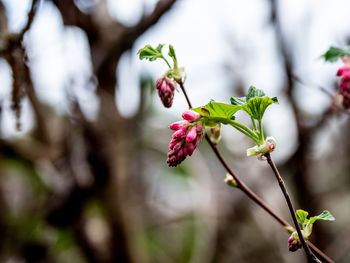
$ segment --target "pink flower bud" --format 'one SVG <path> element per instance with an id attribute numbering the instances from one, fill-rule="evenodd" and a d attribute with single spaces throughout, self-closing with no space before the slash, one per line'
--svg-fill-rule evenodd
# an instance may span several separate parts
<path id="1" fill-rule="evenodd" d="M 186 110 L 182 115 L 183 119 L 184 119 L 191 122 L 191 121 L 195 121 L 200 119 L 201 117 L 202 116 L 198 113 L 191 110 Z"/>
<path id="2" fill-rule="evenodd" d="M 168 108 L 171 107 L 173 100 L 174 95 L 174 91 L 176 87 L 176 85 L 172 80 L 165 76 L 163 76 L 159 78 L 156 83 L 156 89 L 158 90 L 158 94 L 164 106 Z"/>
<path id="3" fill-rule="evenodd" d="M 191 142 L 195 140 L 197 136 L 197 127 L 195 126 L 193 127 L 192 127 L 190 131 L 187 134 L 186 138 L 186 142 L 190 143 Z"/>
<path id="4" fill-rule="evenodd" d="M 173 148 L 174 151 L 176 152 L 182 147 L 183 143 L 182 141 L 179 141 Z"/>
<path id="5" fill-rule="evenodd" d="M 344 67 L 340 67 L 342 68 L 339 68 L 336 74 L 337 76 L 341 76 L 344 70 Z"/>
<path id="6" fill-rule="evenodd" d="M 177 154 L 177 158 L 181 163 L 185 158 L 184 153 L 182 149 L 181 148 Z"/>
<path id="7" fill-rule="evenodd" d="M 196 148 L 205 130 L 201 122 L 194 123 L 190 123 L 197 120 L 201 118 L 200 114 L 190 110 L 188 110 L 183 113 L 184 120 L 171 124 L 169 127 L 175 131 L 172 136 L 173 138 L 169 144 L 169 147 L 167 163 L 169 167 L 174 167 L 181 163 L 187 156 L 191 156 L 193 152 Z"/>
<path id="8" fill-rule="evenodd" d="M 184 135 L 186 133 L 187 129 L 187 126 L 186 128 L 182 128 L 176 131 L 172 136 L 174 138 L 180 137 Z"/>
<path id="9" fill-rule="evenodd" d="M 178 129 L 188 126 L 189 122 L 185 120 L 183 120 L 181 121 L 175 122 L 169 125 L 169 128 L 176 131 L 176 130 L 180 130 Z"/>
<path id="10" fill-rule="evenodd" d="M 289 251 L 294 252 L 301 248 L 302 246 L 302 245 L 298 237 L 296 232 L 293 232 L 289 238 L 288 241 L 288 247 Z"/>
<path id="11" fill-rule="evenodd" d="M 185 148 L 184 146 L 183 151 L 185 157 L 189 155 L 188 152 L 188 150 L 186 146 Z"/>
<path id="12" fill-rule="evenodd" d="M 191 156 L 196 147 L 194 143 L 190 143 L 192 144 L 189 144 L 187 149 L 188 151 L 188 155 Z"/>
<path id="13" fill-rule="evenodd" d="M 339 85 L 339 92 L 341 96 L 342 94 L 343 101 L 342 99 L 342 104 L 345 109 L 350 109 L 350 57 L 345 57 L 341 59 L 344 61 L 345 65 L 337 70 L 337 75 L 341 77 Z"/>
<path id="14" fill-rule="evenodd" d="M 178 141 L 174 139 L 172 140 L 171 140 L 169 144 L 169 148 L 172 149 L 178 142 Z"/>
<path id="15" fill-rule="evenodd" d="M 344 80 L 348 80 L 350 76 L 350 69 L 348 68 L 344 70 L 341 75 Z"/>

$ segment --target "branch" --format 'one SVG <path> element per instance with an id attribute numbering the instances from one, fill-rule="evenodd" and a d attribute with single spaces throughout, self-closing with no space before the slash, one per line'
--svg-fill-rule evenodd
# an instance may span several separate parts
<path id="1" fill-rule="evenodd" d="M 99 33 L 100 29 L 94 22 L 91 15 L 81 12 L 77 6 L 76 6 L 72 0 L 53 0 L 53 2 L 59 10 L 61 14 L 63 21 L 64 25 L 69 26 L 76 26 L 82 29 L 87 35 L 90 44 L 94 43 L 99 37 Z"/>
<path id="2" fill-rule="evenodd" d="M 139 36 L 143 34 L 145 31 L 158 22 L 161 17 L 168 11 L 171 9 L 176 0 L 159 0 L 153 12 L 147 16 L 145 16 L 135 25 L 131 27 L 127 27 L 123 26 L 120 29 L 120 23 L 117 29 L 110 30 L 109 34 L 116 35 L 109 45 L 110 48 L 106 51 L 100 63 L 94 65 L 95 71 L 99 80 L 104 80 L 107 73 L 108 74 L 114 76 L 115 74 L 115 69 L 120 58 L 123 53 L 128 50 L 131 49 L 133 44 Z"/>
<path id="3" fill-rule="evenodd" d="M 292 228 L 290 224 L 276 213 L 260 198 L 247 186 L 243 183 L 228 164 L 215 144 L 212 143 L 208 135 L 206 133 L 205 137 L 215 154 L 228 173 L 233 177 L 237 184 L 237 188 L 244 192 L 248 197 L 262 208 L 281 224 L 283 226 L 286 228 Z M 307 243 L 318 256 L 324 260 L 324 262 L 331 263 L 335 262 L 331 259 L 310 242 L 308 241 Z M 182 82 L 180 82 L 180 87 L 185 97 L 190 110 L 192 105 L 187 95 L 187 93 Z"/>
<path id="4" fill-rule="evenodd" d="M 7 34 L 8 28 L 8 23 L 7 19 L 6 12 L 5 8 L 1 0 L 0 2 L 0 41 L 1 41 L 3 37 Z"/>
<path id="5" fill-rule="evenodd" d="M 272 159 L 270 153 L 266 153 L 265 156 L 267 159 L 267 161 L 274 173 L 285 198 L 296 229 L 298 236 L 307 255 L 309 262 L 320 262 L 316 257 L 311 251 L 306 242 L 302 233 L 298 222 L 295 214 L 295 210 L 288 193 L 283 180 L 279 173 L 279 172 Z"/>
<path id="6" fill-rule="evenodd" d="M 7 54 L 13 50 L 14 48 L 19 47 L 22 43 L 23 38 L 25 34 L 31 27 L 32 23 L 33 23 L 37 8 L 38 4 L 38 0 L 32 0 L 32 4 L 30 10 L 27 15 L 27 22 L 23 28 L 19 33 L 15 34 L 11 33 L 6 35 L 4 41 L 3 47 L 1 48 L 0 46 L 0 56 L 3 56 Z M 2 13 L 1 10 L 2 9 L 1 4 L 0 7 L 0 14 Z"/>

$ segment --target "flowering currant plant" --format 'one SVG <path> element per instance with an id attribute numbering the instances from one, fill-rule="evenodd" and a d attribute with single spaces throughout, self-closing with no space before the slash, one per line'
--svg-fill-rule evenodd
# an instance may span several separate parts
<path id="1" fill-rule="evenodd" d="M 338 69 L 336 75 L 341 77 L 340 78 L 339 87 L 339 91 L 338 91 L 342 98 L 342 105 L 346 111 L 350 109 L 350 49 L 342 49 L 334 47 L 330 47 L 328 51 L 323 54 L 322 57 L 328 62 L 335 62 L 339 59 L 343 60 L 344 65 Z"/>
<path id="2" fill-rule="evenodd" d="M 270 155 L 276 147 L 276 140 L 271 136 L 265 136 L 262 120 L 265 112 L 269 106 L 278 103 L 277 97 L 268 97 L 264 91 L 251 86 L 245 97 L 231 97 L 230 103 L 224 103 L 212 101 L 205 105 L 193 108 L 184 87 L 185 75 L 184 68 L 178 67 L 178 63 L 173 46 L 169 45 L 168 55 L 173 60 L 172 67 L 162 52 L 164 44 L 160 44 L 155 48 L 148 45 L 138 51 L 139 58 L 154 61 L 158 59 L 164 60 L 169 69 L 157 80 L 156 85 L 160 99 L 166 108 L 171 108 L 175 91 L 179 85 L 186 99 L 190 109 L 183 112 L 181 120 L 169 125 L 170 129 L 175 131 L 169 144 L 167 163 L 169 167 L 174 167 L 182 163 L 187 157 L 192 155 L 202 138 L 206 139 L 216 155 L 228 172 L 225 181 L 228 185 L 241 190 L 283 225 L 287 232 L 291 235 L 288 240 L 289 251 L 297 251 L 300 247 L 304 249 L 309 262 L 320 262 L 319 257 L 325 262 L 333 262 L 330 258 L 318 249 L 310 242 L 306 242 L 311 234 L 313 225 L 316 220 L 336 220 L 326 209 L 318 216 L 307 218 L 308 212 L 301 210 L 295 210 L 288 193 L 283 180 Z M 279 216 L 241 181 L 224 159 L 217 147 L 220 137 L 220 125 L 229 125 L 252 140 L 254 145 L 246 150 L 247 156 L 257 156 L 259 160 L 266 160 L 274 173 L 285 198 L 294 223 L 295 229 Z M 343 105 L 349 105 L 344 100 L 350 100 L 350 59 L 345 61 L 345 66 L 337 71 L 341 78 L 341 93 L 344 97 Z M 237 120 L 235 114 L 239 111 L 243 111 L 250 117 L 251 126 L 244 124 Z M 346 55 L 350 55 L 350 50 Z"/>

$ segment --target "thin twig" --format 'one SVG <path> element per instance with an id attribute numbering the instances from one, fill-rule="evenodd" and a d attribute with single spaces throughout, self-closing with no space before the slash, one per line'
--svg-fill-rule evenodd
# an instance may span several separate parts
<path id="1" fill-rule="evenodd" d="M 241 190 L 266 211 L 273 217 L 282 225 L 286 227 L 290 227 L 290 225 L 284 219 L 279 216 L 263 201 L 247 186 L 246 186 L 234 172 L 230 166 L 229 166 L 219 150 L 215 144 L 214 145 L 207 134 L 204 136 L 221 163 L 232 177 L 233 177 L 237 184 L 237 188 Z"/>
<path id="2" fill-rule="evenodd" d="M 180 81 L 179 84 L 182 91 L 186 99 L 188 105 L 191 110 L 192 106 L 192 105 L 188 97 L 187 93 L 185 89 L 182 81 Z"/>
<path id="3" fill-rule="evenodd" d="M 31 7 L 27 15 L 27 22 L 20 32 L 16 34 L 10 33 L 9 34 L 5 36 L 5 44 L 2 49 L 1 47 L 0 50 L 0 56 L 4 56 L 6 54 L 10 52 L 16 47 L 20 46 L 22 42 L 24 35 L 31 27 L 33 23 L 37 8 L 38 4 L 38 0 L 33 0 L 31 6 Z"/>
<path id="4" fill-rule="evenodd" d="M 292 228 L 290 224 L 285 220 L 277 214 L 259 197 L 247 186 L 246 186 L 234 172 L 232 168 L 228 164 L 215 144 L 214 145 L 206 133 L 205 138 L 219 160 L 224 167 L 237 183 L 237 188 L 244 192 L 248 197 L 261 207 L 282 225 L 286 228 Z M 322 258 L 324 262 L 329 263 L 334 263 L 334 261 L 321 251 L 313 244 L 308 240 L 308 244 L 315 254 Z M 188 105 L 191 110 L 192 105 L 189 99 L 186 91 L 184 86 L 182 82 L 178 83 L 186 99 Z"/>
<path id="5" fill-rule="evenodd" d="M 298 236 L 307 255 L 309 262 L 320 262 L 310 249 L 303 236 L 298 222 L 295 214 L 295 210 L 283 180 L 279 173 L 279 172 L 276 166 L 271 157 L 270 153 L 266 153 L 265 156 L 267 159 L 267 161 L 274 173 L 285 198 L 292 217 L 293 222 L 295 226 Z"/>

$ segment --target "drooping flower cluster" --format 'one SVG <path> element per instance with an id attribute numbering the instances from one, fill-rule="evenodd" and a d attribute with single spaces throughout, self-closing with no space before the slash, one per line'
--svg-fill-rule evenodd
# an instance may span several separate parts
<path id="1" fill-rule="evenodd" d="M 205 131 L 203 124 L 200 120 L 202 116 L 198 113 L 190 110 L 186 110 L 182 115 L 183 119 L 184 120 L 173 123 L 168 127 L 176 132 L 172 136 L 173 139 L 170 141 L 169 146 L 168 156 L 167 163 L 169 167 L 175 167 L 183 161 L 187 156 L 191 156 L 193 152 L 196 148 L 199 142 Z"/>
<path id="2" fill-rule="evenodd" d="M 174 95 L 174 91 L 176 88 L 176 83 L 172 80 L 166 76 L 164 75 L 157 80 L 156 85 L 156 89 L 158 90 L 158 94 L 165 108 L 170 108 L 172 105 Z"/>
<path id="3" fill-rule="evenodd" d="M 350 57 L 343 57 L 342 59 L 344 63 L 344 66 L 338 69 L 337 74 L 339 76 L 341 76 L 339 88 L 339 93 L 342 95 L 343 99 L 342 103 L 344 108 L 346 109 L 350 109 Z"/>
<path id="4" fill-rule="evenodd" d="M 297 232 L 293 232 L 289 238 L 288 241 L 288 247 L 289 251 L 294 252 L 301 248 L 302 246 L 301 242 L 298 237 Z"/>

